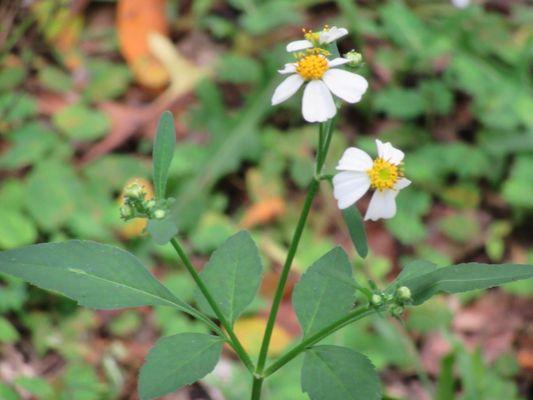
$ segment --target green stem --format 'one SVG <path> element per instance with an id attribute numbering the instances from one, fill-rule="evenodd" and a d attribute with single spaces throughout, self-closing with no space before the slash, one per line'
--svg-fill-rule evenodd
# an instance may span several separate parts
<path id="1" fill-rule="evenodd" d="M 301 238 L 310 209 L 315 195 L 318 189 L 319 181 L 314 178 L 309 187 L 301 214 L 290 245 L 287 256 L 274 297 L 268 321 L 266 326 L 261 348 L 259 355 L 256 373 L 261 374 L 265 364 L 269 346 L 278 310 L 283 297 L 285 287 L 296 251 Z"/>
<path id="2" fill-rule="evenodd" d="M 311 346 L 315 344 L 336 331 L 349 324 L 376 312 L 376 309 L 374 309 L 369 306 L 365 306 L 354 310 L 345 316 L 325 327 L 319 331 L 303 340 L 300 343 L 278 359 L 265 370 L 263 376 L 265 378 L 272 374 L 287 363 Z"/>
<path id="3" fill-rule="evenodd" d="M 253 379 L 252 389 L 251 400 L 259 400 L 261 395 L 261 390 L 263 381 L 263 377 L 254 376 Z"/>
<path id="4" fill-rule="evenodd" d="M 254 376 L 251 399 L 256 400 L 260 399 L 262 383 L 263 379 L 262 374 L 266 361 L 269 347 L 278 311 L 282 300 L 290 270 L 311 208 L 315 196 L 318 190 L 320 182 L 319 176 L 326 158 L 331 140 L 333 123 L 335 120 L 331 119 L 319 125 L 319 140 L 316 159 L 316 165 L 315 176 L 308 189 L 304 205 L 291 241 L 287 255 L 273 300 L 262 343 L 258 359 L 257 367 Z"/>
<path id="5" fill-rule="evenodd" d="M 195 269 L 187 255 L 176 239 L 177 238 L 172 238 L 171 243 L 190 274 L 204 296 L 227 333 L 230 340 L 230 344 L 249 371 L 253 373 L 255 368 L 253 363 L 234 332 L 232 327 L 225 317 L 203 281 Z"/>

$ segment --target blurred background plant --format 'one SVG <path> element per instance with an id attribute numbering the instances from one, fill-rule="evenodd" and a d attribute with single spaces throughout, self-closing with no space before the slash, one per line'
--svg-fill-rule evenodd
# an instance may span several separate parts
<path id="1" fill-rule="evenodd" d="M 331 171 L 343 148 L 353 144 L 371 152 L 375 136 L 406 150 L 406 175 L 415 183 L 399 196 L 398 216 L 385 223 L 366 224 L 372 251 L 366 260 L 354 262 L 358 278 L 384 282 L 397 274 L 403 263 L 415 255 L 441 265 L 464 261 L 533 263 L 532 239 L 533 185 L 533 105 L 530 62 L 533 49 L 532 9 L 527 1 L 476 1 L 461 10 L 448 1 L 193 0 L 122 0 L 116 1 L 44 0 L 1 2 L 0 11 L 0 250 L 38 242 L 78 238 L 116 243 L 137 253 L 180 297 L 192 301 L 193 286 L 168 247 L 159 247 L 142 235 L 144 225 L 139 219 L 123 223 L 118 216 L 123 187 L 135 179 L 151 194 L 149 182 L 151 143 L 160 112 L 168 108 L 175 114 L 178 145 L 170 173 L 171 193 L 179 203 L 181 230 L 200 265 L 215 247 L 240 227 L 251 230 L 270 268 L 254 311 L 238 322 L 235 329 L 250 352 L 257 352 L 275 282 L 297 214 L 297 205 L 314 172 L 311 162 L 316 140 L 315 131 L 304 125 L 296 98 L 275 109 L 269 107 L 271 92 L 280 79 L 275 69 L 288 59 L 283 44 L 300 36 L 301 28 L 319 28 L 324 24 L 346 26 L 352 35 L 339 43 L 342 53 L 354 48 L 364 56 L 363 74 L 371 82 L 369 91 L 358 107 L 344 107 L 327 165 Z M 341 330 L 330 341 L 353 347 L 369 355 L 381 373 L 388 399 L 419 399 L 506 400 L 525 399 L 533 394 L 532 281 L 525 281 L 481 294 L 436 298 L 405 316 L 405 324 L 378 318 Z M 156 337 L 184 331 L 205 331 L 205 327 L 169 309 L 114 312 L 91 312 L 11 278 L 0 276 L 0 399 L 134 399 L 136 371 Z M 290 289 L 307 267 L 338 241 L 357 260 L 331 193 L 324 187 L 296 258 Z M 228 349 L 214 374 L 166 399 L 246 399 L 247 378 Z M 281 400 L 301 399 L 297 360 L 267 383 L 266 398 Z M 271 349 L 273 356 L 287 347 L 298 334 L 297 322 L 290 308 L 290 292 L 282 306 Z"/>

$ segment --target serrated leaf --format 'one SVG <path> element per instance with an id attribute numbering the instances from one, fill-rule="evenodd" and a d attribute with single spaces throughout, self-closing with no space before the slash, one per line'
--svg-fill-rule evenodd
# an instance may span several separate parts
<path id="1" fill-rule="evenodd" d="M 356 248 L 357 252 L 362 258 L 366 258 L 368 251 L 368 245 L 363 220 L 357 208 L 354 206 L 343 210 L 342 211 L 343 218 L 348 228 L 352 242 Z"/>
<path id="2" fill-rule="evenodd" d="M 306 351 L 302 369 L 301 383 L 302 389 L 313 400 L 381 400 L 380 381 L 373 365 L 367 357 L 351 349 L 337 346 L 325 345 L 323 346 L 316 346 Z"/>
<path id="3" fill-rule="evenodd" d="M 312 334 L 345 315 L 353 305 L 355 298 L 355 284 L 352 277 L 351 266 L 346 253 L 338 246 L 326 254 L 314 263 L 302 276 L 294 290 L 292 299 L 294 308 L 303 331 L 304 337 Z"/>
<path id="4" fill-rule="evenodd" d="M 164 199 L 165 195 L 166 187 L 168 176 L 168 171 L 173 157 L 174 149 L 176 145 L 176 140 L 173 116 L 169 111 L 165 111 L 161 116 L 158 124 L 156 137 L 153 149 L 153 181 L 157 200 L 158 199 Z"/>
<path id="5" fill-rule="evenodd" d="M 61 243 L 45 243 L 7 251 L 0 253 L 0 272 L 21 278 L 41 288 L 57 292 L 77 301 L 81 305 L 97 309 L 111 309 L 149 305 L 171 305 L 187 311 L 191 307 L 178 299 L 151 275 L 138 258 L 123 250 L 112 246 L 89 241 L 72 240 Z"/>
<path id="6" fill-rule="evenodd" d="M 145 363 L 141 369 L 139 383 L 139 391 L 141 400 L 153 399 L 172 392 L 185 385 L 191 384 L 200 379 L 213 370 L 219 359 L 223 344 L 223 340 L 219 337 L 204 334 L 192 333 L 184 333 L 160 339 L 152 349 L 146 359 Z"/>
<path id="7" fill-rule="evenodd" d="M 244 230 L 227 239 L 212 255 L 201 274 L 201 276 L 222 312 L 229 322 L 233 323 L 244 310 L 253 300 L 259 287 L 262 275 L 262 265 L 257 248 L 249 233 Z M 201 293 L 197 290 L 196 299 L 200 308 L 213 315 L 213 311 Z"/>
<path id="8" fill-rule="evenodd" d="M 403 277 L 400 275 L 397 281 L 390 287 L 406 286 L 411 290 L 413 301 L 415 305 L 421 304 L 434 295 L 438 293 L 459 293 L 474 290 L 485 289 L 506 283 L 533 277 L 533 265 L 506 264 L 499 264 L 495 265 L 478 263 L 471 263 L 459 264 L 436 269 L 432 263 L 418 262 Z"/>

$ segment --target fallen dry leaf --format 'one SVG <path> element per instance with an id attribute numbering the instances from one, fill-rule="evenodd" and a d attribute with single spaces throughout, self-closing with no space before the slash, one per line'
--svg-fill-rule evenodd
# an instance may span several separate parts
<path id="1" fill-rule="evenodd" d="M 120 50 L 138 82 L 144 86 L 155 89 L 164 87 L 169 81 L 169 75 L 165 67 L 152 53 L 149 43 L 149 35 L 156 33 L 164 36 L 168 35 L 168 24 L 165 15 L 165 0 L 119 0 L 117 7 L 117 26 Z"/>
<path id="2" fill-rule="evenodd" d="M 251 206 L 245 213 L 240 224 L 242 228 L 248 229 L 258 225 L 267 223 L 285 214 L 286 210 L 286 205 L 282 197 L 277 197 L 266 198 Z"/>
<path id="3" fill-rule="evenodd" d="M 246 351 L 253 355 L 258 355 L 267 320 L 266 318 L 260 317 L 250 317 L 248 318 L 243 318 L 237 321 L 234 326 L 234 330 Z M 274 328 L 268 353 L 269 356 L 275 356 L 280 354 L 288 345 L 292 340 L 291 335 L 282 327 L 276 324 Z"/>

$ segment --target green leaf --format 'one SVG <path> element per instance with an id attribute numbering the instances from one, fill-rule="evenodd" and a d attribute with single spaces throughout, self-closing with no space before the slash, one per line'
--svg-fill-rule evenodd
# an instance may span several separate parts
<path id="1" fill-rule="evenodd" d="M 185 385 L 192 384 L 213 370 L 219 359 L 223 344 L 223 340 L 219 337 L 204 334 L 192 333 L 184 333 L 160 339 L 152 349 L 146 359 L 145 363 L 140 371 L 139 390 L 141 400 L 153 399 L 172 392 Z"/>
<path id="2" fill-rule="evenodd" d="M 43 87 L 52 91 L 59 92 L 67 92 L 73 88 L 74 82 L 70 74 L 57 67 L 53 66 L 46 66 L 39 70 L 38 77 L 40 82 Z"/>
<path id="3" fill-rule="evenodd" d="M 262 265 L 257 248 L 249 233 L 244 230 L 227 239 L 212 255 L 201 274 L 202 278 L 227 320 L 232 324 L 244 310 L 253 300 L 259 287 L 262 275 Z M 197 290 L 196 299 L 200 308 L 213 315 L 211 308 L 201 293 Z"/>
<path id="4" fill-rule="evenodd" d="M 229 53 L 223 56 L 217 69 L 220 80 L 233 83 L 252 83 L 257 81 L 261 76 L 261 65 L 253 58 Z"/>
<path id="5" fill-rule="evenodd" d="M 37 237 L 37 230 L 32 221 L 23 214 L 16 210 L 0 208 L 0 248 L 5 249 L 9 249 L 33 243 Z"/>
<path id="6" fill-rule="evenodd" d="M 455 390 L 454 373 L 453 371 L 455 363 L 455 355 L 451 353 L 442 358 L 441 362 L 441 366 L 436 391 L 436 400 L 444 400 L 453 399 L 455 396 Z"/>
<path id="7" fill-rule="evenodd" d="M 97 309 L 112 309 L 148 305 L 172 305 L 187 311 L 191 307 L 178 299 L 151 275 L 138 258 L 123 250 L 112 246 L 88 241 L 71 240 L 61 243 L 45 243 L 7 251 L 0 253 L 0 272 L 18 277 L 44 289 L 57 292 L 75 300 L 81 305 Z"/>
<path id="8" fill-rule="evenodd" d="M 7 319 L 0 317 L 0 343 L 13 343 L 19 340 L 19 333 Z"/>
<path id="9" fill-rule="evenodd" d="M 41 228 L 47 231 L 55 231 L 73 215 L 77 207 L 77 201 L 81 193 L 83 193 L 83 186 L 71 166 L 56 160 L 47 160 L 37 165 L 31 172 L 27 181 L 27 191 L 24 198 L 24 202 L 27 210 Z"/>
<path id="10" fill-rule="evenodd" d="M 177 234 L 178 230 L 175 221 L 175 217 L 173 213 L 170 213 L 162 219 L 149 219 L 146 230 L 151 236 L 154 241 L 157 245 L 163 245 L 169 242 L 171 238 Z"/>
<path id="11" fill-rule="evenodd" d="M 62 109 L 54 115 L 52 119 L 54 124 L 62 133 L 68 137 L 80 140 L 93 140 L 102 137 L 110 127 L 110 121 L 107 115 L 98 110 L 92 109 L 80 103 L 70 105 Z"/>
<path id="12" fill-rule="evenodd" d="M 301 380 L 302 390 L 307 393 L 312 400 L 377 400 L 381 399 L 380 381 L 373 365 L 367 357 L 351 349 L 337 346 L 325 345 L 323 346 L 316 346 L 306 351 L 303 364 Z"/>
<path id="13" fill-rule="evenodd" d="M 11 132 L 10 139 L 11 145 L 8 151 L 2 154 L 0 161 L 0 167 L 11 169 L 15 169 L 27 166 L 43 159 L 51 152 L 54 147 L 59 146 L 59 141 L 55 133 L 46 128 L 40 123 L 34 121 L 25 124 L 19 128 Z"/>
<path id="14" fill-rule="evenodd" d="M 95 103 L 116 98 L 123 94 L 127 89 L 131 80 L 131 73 L 127 66 L 120 64 L 116 64 L 103 59 L 89 59 L 87 65 L 89 80 L 89 84 L 85 89 L 83 93 L 84 98 Z"/>
<path id="15" fill-rule="evenodd" d="M 38 399 L 49 399 L 53 398 L 54 390 L 52 386 L 45 379 L 36 377 L 21 376 L 15 379 L 15 384 L 36 397 Z"/>
<path id="16" fill-rule="evenodd" d="M 25 67 L 21 66 L 11 66 L 7 67 L 4 63 L 0 72 L 0 89 L 2 92 L 13 89 L 17 86 L 23 81 L 26 76 L 26 71 Z"/>
<path id="17" fill-rule="evenodd" d="M 354 206 L 343 210 L 342 211 L 343 218 L 348 228 L 352 242 L 354 245 L 358 253 L 363 259 L 367 257 L 368 251 L 368 247 L 366 235 L 363 221 L 358 209 Z"/>
<path id="18" fill-rule="evenodd" d="M 168 172 L 172 159 L 176 142 L 173 116 L 169 111 L 165 111 L 161 116 L 158 124 L 156 137 L 153 149 L 153 179 L 156 197 L 158 199 L 164 199 L 168 176 Z"/>
<path id="19" fill-rule="evenodd" d="M 21 399 L 19 395 L 15 392 L 16 391 L 5 384 L 1 383 L 0 384 L 0 399 L 5 400 L 19 400 Z"/>
<path id="20" fill-rule="evenodd" d="M 38 105 L 36 100 L 32 97 L 26 94 L 10 91 L 5 93 L 0 94 L 0 114 L 3 123 L 7 123 L 9 124 L 21 121 L 36 115 L 38 111 Z"/>
<path id="21" fill-rule="evenodd" d="M 338 246 L 326 254 L 314 263 L 302 276 L 294 290 L 292 298 L 294 308 L 303 331 L 304 337 L 312 334 L 345 315 L 351 308 L 355 299 L 355 284 L 352 277 L 351 266 L 346 253 Z"/>
<path id="22" fill-rule="evenodd" d="M 500 264 L 496 265 L 476 263 L 471 263 L 459 264 L 441 268 L 435 269 L 434 264 L 423 262 L 416 262 L 409 270 L 399 276 L 396 282 L 390 287 L 406 286 L 410 288 L 415 306 L 421 304 L 434 295 L 438 293 L 459 293 L 472 290 L 485 289 L 506 283 L 533 277 L 533 266 L 529 265 L 509 264 Z"/>

